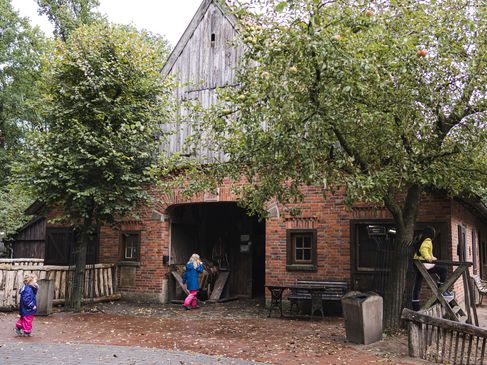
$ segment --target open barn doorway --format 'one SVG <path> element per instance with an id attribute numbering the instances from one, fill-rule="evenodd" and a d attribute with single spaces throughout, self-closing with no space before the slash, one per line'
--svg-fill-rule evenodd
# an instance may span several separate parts
<path id="1" fill-rule="evenodd" d="M 234 203 L 227 203 L 203 203 L 175 205 L 168 208 L 171 224 L 170 261 L 173 267 L 185 264 L 193 253 L 198 253 L 207 265 L 213 267 L 216 275 L 227 276 L 221 297 L 234 297 L 255 298 L 264 296 L 265 272 L 265 221 L 259 221 L 257 217 L 248 216 L 245 210 L 239 207 Z M 218 287 L 213 279 L 213 288 L 210 284 L 208 298 L 214 288 Z"/>

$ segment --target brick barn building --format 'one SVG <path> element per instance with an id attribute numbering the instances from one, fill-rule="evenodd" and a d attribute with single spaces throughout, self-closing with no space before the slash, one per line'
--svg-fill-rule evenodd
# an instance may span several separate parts
<path id="1" fill-rule="evenodd" d="M 224 183 L 214 194 L 204 193 L 187 200 L 176 190 L 169 196 L 156 196 L 157 204 L 140 212 L 140 219 L 120 220 L 115 227 L 101 227 L 91 246 L 89 262 L 112 263 L 118 266 L 118 290 L 127 298 L 164 302 L 168 300 L 174 284 L 170 272 L 171 265 L 185 263 L 193 252 L 229 268 L 230 273 L 226 289 L 229 296 L 264 297 L 266 284 L 293 284 L 296 279 L 341 280 L 348 281 L 352 290 L 378 290 L 392 237 L 387 231 L 394 226 L 391 215 L 384 209 L 377 209 L 359 204 L 351 208 L 346 208 L 343 191 L 324 196 L 321 187 L 306 187 L 299 217 L 287 216 L 281 206 L 272 203 L 268 205 L 269 216 L 264 222 L 249 216 L 237 203 L 228 183 Z M 237 34 L 234 16 L 225 10 L 218 1 L 204 0 L 168 60 L 162 72 L 182 82 L 175 95 L 178 100 L 198 100 L 208 106 L 216 100 L 216 88 L 233 85 L 238 61 L 243 52 L 242 48 L 231 43 Z M 439 233 L 435 243 L 436 257 L 458 261 L 460 254 L 474 263 L 472 271 L 487 279 L 487 207 L 480 202 L 447 198 L 444 194 L 432 192 L 421 200 L 417 229 L 433 224 Z M 69 229 L 52 225 L 38 217 L 19 232 L 14 248 L 14 257 L 44 257 L 47 263 L 65 264 L 69 259 L 72 236 Z M 184 139 L 191 131 L 191 124 L 173 125 L 177 131 L 164 148 L 171 152 L 180 150 Z M 458 299 L 462 300 L 463 286 L 458 282 L 454 289 Z M 380 227 L 374 235 L 370 235 L 370 226 Z M 38 207 L 34 205 L 29 213 L 35 213 Z"/>

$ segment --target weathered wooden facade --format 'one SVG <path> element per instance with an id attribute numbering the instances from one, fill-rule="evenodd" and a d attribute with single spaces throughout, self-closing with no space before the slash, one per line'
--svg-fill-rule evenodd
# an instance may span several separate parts
<path id="1" fill-rule="evenodd" d="M 217 89 L 235 86 L 235 76 L 244 47 L 238 41 L 235 17 L 218 1 L 204 0 L 183 35 L 172 52 L 162 71 L 164 75 L 173 77 L 179 84 L 174 93 L 175 99 L 180 102 L 191 101 L 196 101 L 206 108 L 213 106 L 217 99 Z M 169 143 L 161 147 L 169 153 L 179 152 L 184 149 L 184 141 L 192 134 L 193 124 L 185 119 L 186 108 L 182 107 L 177 110 L 176 120 L 183 121 L 164 127 L 172 133 Z M 217 158 L 221 161 L 222 156 L 215 156 L 218 152 L 203 148 L 199 152 L 199 156 L 203 162 L 211 162 Z"/>
<path id="2" fill-rule="evenodd" d="M 37 201 L 26 210 L 26 214 L 30 215 L 34 215 L 34 218 L 22 227 L 15 236 L 12 246 L 13 250 L 12 258 L 30 258 L 43 259 L 46 265 L 71 265 L 73 260 L 72 253 L 75 236 L 71 227 L 67 227 L 60 224 L 48 224 L 48 220 L 42 213 L 42 207 L 44 206 Z M 95 234 L 88 247 L 87 264 L 93 264 L 98 263 L 99 237 Z"/>
<path id="3" fill-rule="evenodd" d="M 167 301 L 172 280 L 171 265 L 184 263 L 194 251 L 228 269 L 230 273 L 227 285 L 228 295 L 248 297 L 265 295 L 264 284 L 293 284 L 297 280 L 336 280 L 347 281 L 352 289 L 370 290 L 379 288 L 384 273 L 390 269 L 386 266 L 392 238 L 387 230 L 394 228 L 392 217 L 385 209 L 377 209 L 364 205 L 358 205 L 350 209 L 346 207 L 344 191 L 324 195 L 320 186 L 305 187 L 300 217 L 289 216 L 278 204 L 270 203 L 268 207 L 269 216 L 264 222 L 246 215 L 245 211 L 237 206 L 237 198 L 232 192 L 230 181 L 225 181 L 214 193 L 201 193 L 188 199 L 178 191 L 162 196 L 154 196 L 156 204 L 139 212 L 139 219 L 128 218 L 120 219 L 116 227 L 100 227 L 98 262 L 118 265 L 118 289 L 125 297 L 140 300 Z M 218 87 L 233 87 L 243 49 L 237 41 L 236 19 L 218 1 L 204 0 L 161 72 L 181 82 L 174 95 L 177 101 L 198 100 L 207 108 L 216 101 Z M 435 242 L 435 254 L 444 259 L 458 260 L 461 254 L 467 261 L 474 261 L 473 271 L 487 278 L 487 208 L 479 202 L 451 199 L 440 193 L 432 192 L 422 198 L 418 219 L 418 229 L 426 225 L 434 225 L 440 233 Z M 182 106 L 178 112 L 181 117 L 170 127 L 176 131 L 164 149 L 170 153 L 183 150 L 183 142 L 192 132 L 194 125 L 184 120 L 185 110 Z M 212 151 L 202 149 L 199 156 L 203 162 L 223 158 Z M 462 301 L 463 287 L 454 287 L 457 298 Z M 380 226 L 379 235 L 370 234 L 369 226 Z M 46 233 L 52 227 L 47 223 Z"/>

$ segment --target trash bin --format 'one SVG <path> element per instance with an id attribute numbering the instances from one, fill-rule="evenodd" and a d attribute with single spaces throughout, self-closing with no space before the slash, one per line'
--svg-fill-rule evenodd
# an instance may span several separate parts
<path id="1" fill-rule="evenodd" d="M 348 341 L 359 344 L 369 344 L 378 341 L 382 339 L 383 325 L 383 298 L 375 293 L 371 292 L 364 293 L 355 291 L 345 294 L 341 300 L 342 304 L 343 314 L 345 320 L 346 336 Z"/>
<path id="2" fill-rule="evenodd" d="M 38 281 L 38 287 L 39 285 L 37 296 L 37 315 L 46 316 L 52 313 L 52 308 L 54 293 L 54 284 L 52 280 L 48 279 L 42 279 Z"/>

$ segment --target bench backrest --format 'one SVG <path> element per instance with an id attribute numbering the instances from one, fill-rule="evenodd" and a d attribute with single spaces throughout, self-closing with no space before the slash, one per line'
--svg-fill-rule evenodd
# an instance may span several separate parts
<path id="1" fill-rule="evenodd" d="M 479 275 L 472 275 L 472 278 L 477 287 L 480 292 L 486 292 L 487 290 L 487 286 L 485 282 L 485 281 L 482 280 Z"/>
<path id="2" fill-rule="evenodd" d="M 322 287 L 326 288 L 322 295 L 323 299 L 340 299 L 348 290 L 348 282 L 344 281 L 328 281 L 306 280 L 297 280 L 296 285 L 298 286 L 302 285 L 303 286 L 314 287 L 318 288 Z M 310 296 L 309 291 L 297 289 L 293 291 L 295 295 Z"/>
<path id="3" fill-rule="evenodd" d="M 296 280 L 296 285 L 310 286 L 313 287 L 320 287 L 333 288 L 348 289 L 348 282 L 344 281 L 327 281 L 307 280 Z"/>

